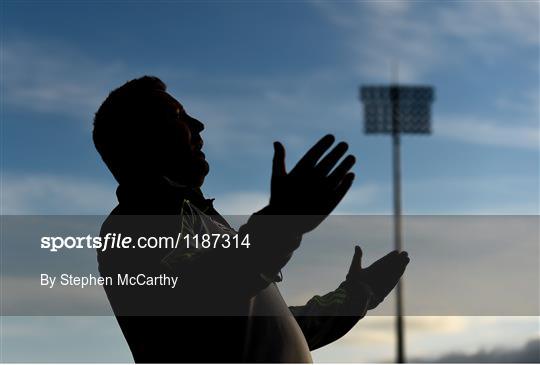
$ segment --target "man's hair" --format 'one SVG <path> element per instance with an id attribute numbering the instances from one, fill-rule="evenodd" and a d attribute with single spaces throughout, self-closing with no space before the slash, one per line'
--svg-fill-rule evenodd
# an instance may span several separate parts
<path id="1" fill-rule="evenodd" d="M 134 161 L 129 161 L 129 157 L 142 148 L 139 143 L 146 140 L 152 149 L 152 131 L 156 129 L 155 120 L 155 105 L 153 97 L 158 92 L 166 92 L 166 84 L 158 78 L 151 76 L 143 76 L 143 77 L 131 80 L 111 92 L 97 111 L 94 118 L 93 139 L 96 148 L 105 163 L 116 179 L 120 180 L 123 170 L 127 170 Z"/>

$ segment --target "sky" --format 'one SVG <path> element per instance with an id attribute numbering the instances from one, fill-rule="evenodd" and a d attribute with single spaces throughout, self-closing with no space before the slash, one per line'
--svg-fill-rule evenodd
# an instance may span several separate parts
<path id="1" fill-rule="evenodd" d="M 115 206 L 115 183 L 93 147 L 91 136 L 93 114 L 110 91 L 128 80 L 147 74 L 161 77 L 188 112 L 206 124 L 204 150 L 212 168 L 203 188 L 223 214 L 249 214 L 267 204 L 273 140 L 284 142 L 289 167 L 320 137 L 329 132 L 348 142 L 357 159 L 355 184 L 335 214 L 391 214 L 391 144 L 388 136 L 364 136 L 362 107 L 357 94 L 360 85 L 390 83 L 392 63 L 399 66 L 398 82 L 434 86 L 433 135 L 402 137 L 403 210 L 405 214 L 449 215 L 537 215 L 539 209 L 540 85 L 540 4 L 535 1 L 430 2 L 416 1 L 293 1 L 289 2 L 201 1 L 22 1 L 1 2 L 1 110 L 2 214 L 107 214 Z M 409 344 L 412 357 L 436 357 L 451 352 L 498 348 L 507 343 L 517 348 L 540 335 L 538 317 L 503 318 L 481 317 L 413 317 Z M 94 344 L 108 343 L 101 354 L 92 354 L 73 343 L 71 352 L 129 361 L 129 355 L 113 319 L 53 319 L 8 318 L 4 330 L 17 357 L 17 339 L 31 327 L 45 329 L 49 320 L 59 325 L 55 336 L 69 342 L 77 330 Z M 367 320 L 340 342 L 314 353 L 315 361 L 374 361 L 392 358 L 391 320 L 376 316 Z M 90 335 L 88 328 L 97 328 L 107 336 Z M 50 349 L 50 359 L 63 355 Z M 316 258 L 318 250 L 305 255 Z"/>

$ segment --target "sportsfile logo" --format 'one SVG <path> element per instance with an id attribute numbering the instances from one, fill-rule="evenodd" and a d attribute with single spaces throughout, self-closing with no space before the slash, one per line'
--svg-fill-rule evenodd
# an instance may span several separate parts
<path id="1" fill-rule="evenodd" d="M 144 236 L 134 239 L 130 236 L 119 233 L 108 233 L 103 236 L 94 236 L 90 235 L 82 236 L 45 236 L 41 237 L 41 248 L 54 252 L 64 249 L 81 249 L 85 248 L 103 251 L 110 249 L 148 248 L 153 249 L 175 249 L 182 246 L 188 249 L 231 248 L 250 248 L 250 238 L 248 234 L 242 236 L 225 234 L 197 234 L 193 235 L 187 234 L 183 236 L 180 232 L 176 237 L 170 236 Z"/>

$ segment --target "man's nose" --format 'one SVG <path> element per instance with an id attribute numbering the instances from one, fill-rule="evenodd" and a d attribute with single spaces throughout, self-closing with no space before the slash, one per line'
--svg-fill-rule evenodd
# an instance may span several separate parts
<path id="1" fill-rule="evenodd" d="M 191 137 L 192 143 L 197 149 L 201 150 L 203 146 L 204 143 L 200 133 L 204 130 L 204 124 L 198 120 L 194 118 L 190 117 L 189 124 L 189 125 L 191 132 Z"/>
<path id="2" fill-rule="evenodd" d="M 190 117 L 189 122 L 190 128 L 194 134 L 198 134 L 203 131 L 205 127 L 203 123 L 196 119 L 192 117 Z"/>

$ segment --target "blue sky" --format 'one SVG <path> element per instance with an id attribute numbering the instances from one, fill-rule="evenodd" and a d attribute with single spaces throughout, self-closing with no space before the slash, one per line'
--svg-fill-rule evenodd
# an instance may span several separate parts
<path id="1" fill-rule="evenodd" d="M 78 190 L 82 183 L 91 189 L 93 205 L 75 202 L 72 207 L 50 207 L 55 211 L 106 213 L 111 206 L 109 193 L 114 183 L 93 149 L 90 134 L 93 113 L 110 90 L 129 79 L 145 74 L 159 75 L 188 111 L 206 123 L 206 150 L 212 169 L 204 189 L 225 212 L 248 212 L 258 205 L 237 206 L 232 201 L 255 201 L 262 205 L 267 198 L 271 144 L 276 138 L 286 143 L 290 164 L 318 137 L 330 131 L 347 140 L 358 159 L 354 189 L 341 208 L 345 213 L 390 213 L 390 146 L 388 137 L 362 135 L 362 110 L 358 98 L 359 84 L 388 82 L 392 62 L 398 61 L 401 81 L 433 85 L 436 89 L 432 135 L 403 138 L 404 210 L 409 213 L 458 214 L 536 214 L 538 210 L 538 4 L 534 2 L 436 2 L 289 2 L 285 3 L 207 2 L 19 2 L 5 2 L 3 21 L 3 140 L 5 189 L 18 191 L 5 204 L 6 212 L 32 212 L 36 207 L 25 197 L 29 191 L 51 201 L 58 194 L 51 185 Z M 39 193 L 33 186 L 45 181 Z M 37 209 L 48 211 L 45 201 Z"/>
<path id="2" fill-rule="evenodd" d="M 204 148 L 212 169 L 204 188 L 224 213 L 251 213 L 267 202 L 273 140 L 281 140 L 287 148 L 289 167 L 319 137 L 329 132 L 348 141 L 357 159 L 355 185 L 337 210 L 340 214 L 386 214 L 391 212 L 390 139 L 386 136 L 365 136 L 362 132 L 362 108 L 357 96 L 359 85 L 389 82 L 392 62 L 398 62 L 400 82 L 430 84 L 436 88 L 432 136 L 407 136 L 402 140 L 404 212 L 411 214 L 539 214 L 539 48 L 540 20 L 538 2 L 482 1 L 473 2 L 313 1 L 270 2 L 90 1 L 3 1 L 2 6 L 2 209 L 5 214 L 107 214 L 114 205 L 115 183 L 93 148 L 91 137 L 92 116 L 110 90 L 135 77 L 150 73 L 162 78 L 189 113 L 206 123 Z M 344 348 L 323 350 L 319 359 L 358 359 Z M 522 334 L 520 341 L 539 330 L 530 322 L 516 321 L 513 328 Z M 476 339 L 470 349 L 499 344 L 505 339 L 486 336 L 483 341 Z M 461 318 L 454 341 L 474 325 Z M 453 349 L 450 341 L 447 347 L 436 345 L 433 355 Z M 363 359 L 382 359 L 381 350 Z M 421 347 L 428 337 L 414 343 Z"/>

